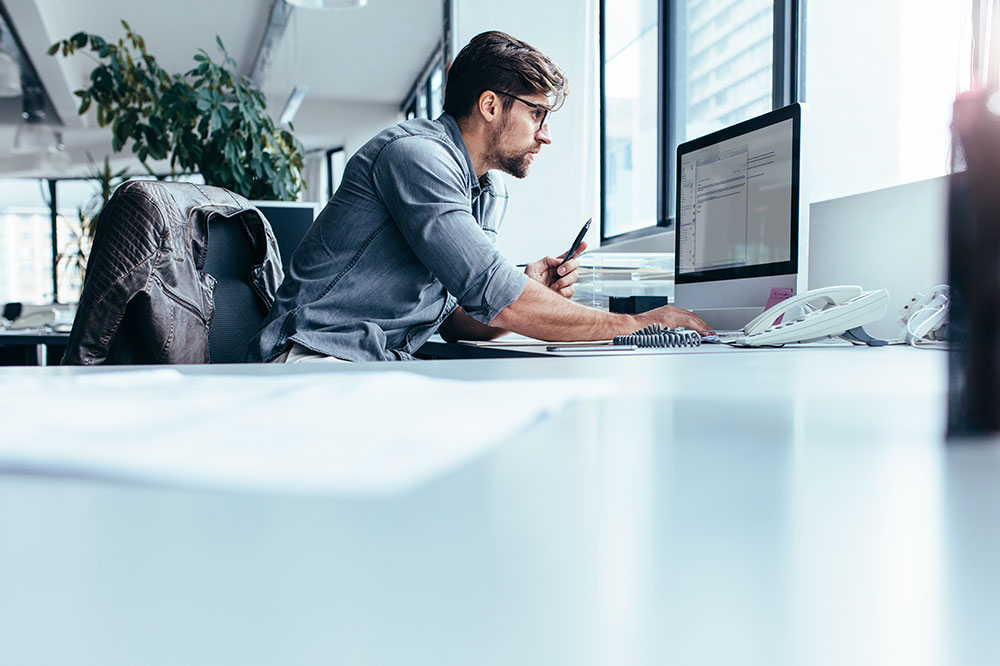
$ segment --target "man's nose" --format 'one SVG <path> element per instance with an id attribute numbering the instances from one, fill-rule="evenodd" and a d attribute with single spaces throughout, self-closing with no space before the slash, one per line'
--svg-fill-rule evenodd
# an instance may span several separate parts
<path id="1" fill-rule="evenodd" d="M 546 122 L 536 133 L 536 138 L 540 143 L 547 144 L 551 144 L 552 141 L 551 136 L 549 129 L 549 124 Z"/>

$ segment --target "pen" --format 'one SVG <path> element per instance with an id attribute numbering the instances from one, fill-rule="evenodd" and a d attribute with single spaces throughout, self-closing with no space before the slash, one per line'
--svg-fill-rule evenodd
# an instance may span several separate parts
<path id="1" fill-rule="evenodd" d="M 570 248 L 566 253 L 562 262 L 556 266 L 555 271 L 556 278 L 552 281 L 559 280 L 558 268 L 568 262 L 573 256 L 579 247 L 591 224 L 593 218 L 589 218 L 585 223 L 573 242 Z"/>
<path id="2" fill-rule="evenodd" d="M 614 352 L 624 352 L 635 351 L 640 348 L 636 345 L 617 345 L 604 343 L 606 344 L 584 345 L 554 345 L 546 346 L 546 351 L 553 352 L 577 352 L 590 353 L 597 352 L 601 353 Z"/>

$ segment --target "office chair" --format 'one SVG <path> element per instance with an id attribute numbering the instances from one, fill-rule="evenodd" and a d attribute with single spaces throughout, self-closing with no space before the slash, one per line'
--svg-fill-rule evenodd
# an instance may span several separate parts
<path id="1" fill-rule="evenodd" d="M 213 297 L 215 308 L 208 334 L 210 363 L 239 363 L 245 360 L 247 346 L 250 340 L 259 330 L 268 311 L 262 299 L 258 298 L 251 288 L 248 274 L 253 262 L 252 248 L 240 219 L 215 216 L 209 219 L 208 229 L 209 239 L 204 267 L 204 272 L 216 279 Z"/>
<path id="2" fill-rule="evenodd" d="M 225 189 L 186 183 L 131 181 L 119 187 L 100 217 L 77 314 L 62 364 L 207 363 L 244 362 L 247 344 L 262 324 L 283 276 L 275 237 L 266 218 L 244 198 Z"/>

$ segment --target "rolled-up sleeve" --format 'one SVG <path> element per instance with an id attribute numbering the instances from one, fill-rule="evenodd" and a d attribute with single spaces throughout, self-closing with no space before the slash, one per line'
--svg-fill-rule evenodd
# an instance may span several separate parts
<path id="1" fill-rule="evenodd" d="M 437 138 L 424 136 L 407 136 L 395 140 L 386 145 L 376 160 L 373 171 L 375 188 L 410 247 L 424 265 L 458 301 L 466 313 L 484 324 L 489 324 L 499 312 L 512 303 L 521 295 L 529 278 L 510 264 L 491 243 L 472 214 L 468 176 L 461 167 L 453 148 Z"/>

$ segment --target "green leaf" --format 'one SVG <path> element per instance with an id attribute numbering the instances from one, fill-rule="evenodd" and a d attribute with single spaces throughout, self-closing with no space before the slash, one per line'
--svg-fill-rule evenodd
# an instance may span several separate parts
<path id="1" fill-rule="evenodd" d="M 49 56 L 55 55 L 59 50 L 61 44 L 60 42 L 56 42 L 49 47 L 46 53 Z"/>
<path id="2" fill-rule="evenodd" d="M 266 110 L 266 98 L 247 79 L 239 75 L 235 60 L 229 56 L 219 35 L 215 42 L 223 55 L 219 64 L 202 48 L 194 56 L 195 67 L 186 73 L 166 72 L 146 50 L 145 41 L 123 20 L 126 36 L 110 43 L 100 36 L 81 33 L 50 46 L 49 52 L 67 57 L 88 44 L 99 59 L 90 74 L 89 84 L 75 94 L 80 100 L 79 113 L 86 113 L 91 105 L 95 107 L 99 126 L 110 125 L 114 148 L 123 150 L 132 138 L 132 149 L 144 164 L 148 158 L 170 157 L 172 173 L 176 168 L 185 173 L 200 171 L 208 182 L 229 187 L 240 194 L 256 193 L 266 197 L 294 198 L 301 188 L 302 147 L 291 132 L 278 131 Z"/>

